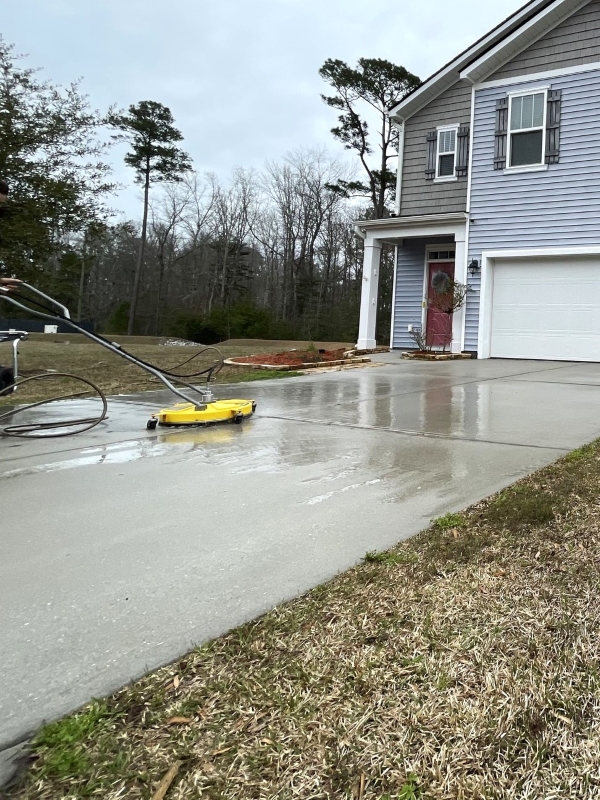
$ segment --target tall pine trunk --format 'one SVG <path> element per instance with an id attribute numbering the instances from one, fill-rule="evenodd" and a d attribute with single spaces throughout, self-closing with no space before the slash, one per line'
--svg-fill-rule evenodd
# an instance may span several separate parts
<path id="1" fill-rule="evenodd" d="M 148 210 L 149 200 L 150 168 L 150 159 L 147 157 L 146 162 L 144 192 L 144 201 L 142 229 L 138 261 L 137 262 L 131 299 L 127 333 L 129 336 L 133 335 L 139 290 L 144 262 L 147 233 Z"/>

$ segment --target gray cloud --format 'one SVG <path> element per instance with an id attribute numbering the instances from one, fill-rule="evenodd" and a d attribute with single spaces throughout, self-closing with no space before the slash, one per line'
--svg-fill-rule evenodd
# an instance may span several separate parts
<path id="1" fill-rule="evenodd" d="M 266 159 L 279 159 L 285 152 L 302 146 L 323 147 L 340 152 L 328 133 L 336 117 L 319 99 L 324 87 L 318 76 L 319 67 L 328 56 L 354 63 L 359 56 L 382 57 L 403 65 L 422 78 L 427 76 L 523 4 L 518 0 L 498 0 L 493 5 L 476 0 L 426 0 L 420 3 L 401 0 L 192 0 L 23 0 L 3 7 L 2 36 L 27 55 L 27 64 L 43 67 L 45 76 L 61 84 L 83 76 L 83 87 L 96 107 L 104 108 L 113 102 L 122 107 L 143 99 L 153 99 L 168 105 L 185 137 L 185 145 L 199 171 L 213 171 L 225 178 L 236 165 L 260 168 Z M 138 215 L 137 191 L 126 190 L 115 203 L 129 215 Z M 117 180 L 130 183 L 132 176 L 121 163 L 122 152 L 113 152 Z"/>

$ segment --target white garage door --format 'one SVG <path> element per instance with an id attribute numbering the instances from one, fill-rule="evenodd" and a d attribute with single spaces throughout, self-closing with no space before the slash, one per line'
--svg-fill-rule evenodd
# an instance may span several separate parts
<path id="1" fill-rule="evenodd" d="M 587 361 L 600 361 L 600 259 L 596 256 L 553 259 L 498 259 L 493 269 L 493 290 L 490 353 L 492 357 Z"/>

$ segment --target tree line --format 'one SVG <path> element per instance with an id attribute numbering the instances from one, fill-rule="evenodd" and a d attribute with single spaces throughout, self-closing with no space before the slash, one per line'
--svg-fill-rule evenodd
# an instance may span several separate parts
<path id="1" fill-rule="evenodd" d="M 195 172 L 169 109 L 154 101 L 143 101 L 124 110 L 95 111 L 77 83 L 65 88 L 41 80 L 37 71 L 23 67 L 13 48 L 0 40 L 0 176 L 10 182 L 11 198 L 0 219 L 0 275 L 16 275 L 46 291 L 106 332 L 174 335 L 209 343 L 232 337 L 353 340 L 357 332 L 362 276 L 362 243 L 353 230 L 356 218 L 388 216 L 393 200 L 395 177 L 389 163 L 394 156 L 394 134 L 385 111 L 419 82 L 408 71 L 381 60 L 361 59 L 354 70 L 340 61 L 327 60 L 320 73 L 334 93 L 322 99 L 340 112 L 334 137 L 357 156 L 356 164 L 322 150 L 300 149 L 258 171 L 236 167 L 228 181 Z M 143 191 L 141 221 L 116 221 L 109 202 L 115 189 L 106 157 L 114 141 L 127 142 L 126 162 Z M 390 253 L 383 259 L 379 335 L 384 339 L 388 331 L 393 267 Z M 372 145 L 365 107 L 377 126 L 376 144 Z"/>

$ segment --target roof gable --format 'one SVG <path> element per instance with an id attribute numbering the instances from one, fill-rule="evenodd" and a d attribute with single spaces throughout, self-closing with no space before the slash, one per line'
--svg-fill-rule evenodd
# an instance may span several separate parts
<path id="1" fill-rule="evenodd" d="M 499 80 L 587 64 L 600 62 L 600 0 L 591 0 L 587 4 L 507 62 L 498 70 L 485 79 L 485 82 Z"/>
<path id="2" fill-rule="evenodd" d="M 466 80 L 473 84 L 484 79 L 589 2 L 591 0 L 532 0 L 522 8 L 428 79 L 423 84 L 390 110 L 390 116 L 397 121 L 402 122 L 409 118 L 460 79 Z"/>

